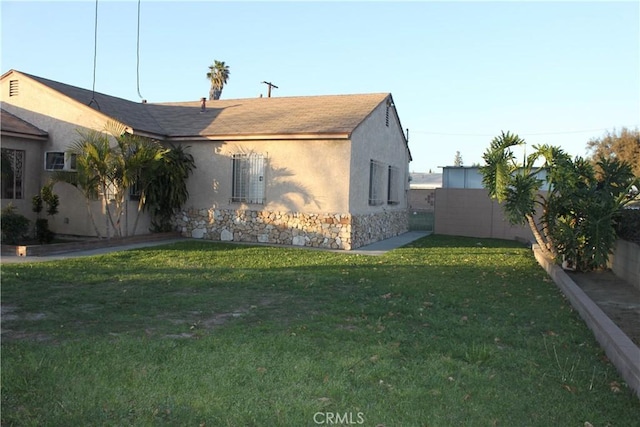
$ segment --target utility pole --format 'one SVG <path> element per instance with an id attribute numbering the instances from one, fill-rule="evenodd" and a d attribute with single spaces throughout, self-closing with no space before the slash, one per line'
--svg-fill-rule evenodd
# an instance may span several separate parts
<path id="1" fill-rule="evenodd" d="M 264 81 L 261 83 L 268 85 L 268 96 L 270 99 L 271 95 L 271 89 L 272 87 L 277 89 L 279 87 L 269 82 Z"/>

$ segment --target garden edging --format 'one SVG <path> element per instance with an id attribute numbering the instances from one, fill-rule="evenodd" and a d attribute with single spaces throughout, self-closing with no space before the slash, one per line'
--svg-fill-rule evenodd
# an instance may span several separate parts
<path id="1" fill-rule="evenodd" d="M 75 242 L 40 245 L 6 245 L 2 244 L 2 255 L 20 256 L 20 257 L 49 255 L 63 253 L 92 249 L 106 248 L 120 245 L 161 240 L 180 237 L 180 234 L 176 232 L 168 233 L 156 233 L 119 238 L 79 240 Z"/>
<path id="2" fill-rule="evenodd" d="M 596 339 L 604 350 L 607 356 L 630 387 L 640 399 L 640 348 L 634 344 L 631 340 L 583 291 L 558 265 L 544 256 L 535 243 L 532 247 L 536 259 L 554 281 L 594 334 Z"/>

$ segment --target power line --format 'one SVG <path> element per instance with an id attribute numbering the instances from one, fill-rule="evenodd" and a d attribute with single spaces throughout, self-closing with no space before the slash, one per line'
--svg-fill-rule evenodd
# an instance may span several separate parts
<path id="1" fill-rule="evenodd" d="M 566 131 L 542 132 L 517 132 L 518 135 L 525 136 L 555 135 L 568 134 L 582 133 L 599 132 L 610 130 L 612 128 L 600 128 L 598 129 L 572 130 Z M 415 130 L 412 129 L 412 133 L 435 135 L 446 136 L 468 136 L 489 137 L 493 137 L 497 135 L 493 134 L 467 133 L 458 133 L 438 132 Z M 638 125 L 633 126 L 624 126 L 622 127 L 634 128 L 638 127 Z"/>
<path id="2" fill-rule="evenodd" d="M 100 107 L 95 97 L 96 74 L 97 64 L 97 42 L 98 28 L 97 30 L 98 24 L 98 0 L 95 0 L 95 7 L 94 30 L 94 50 L 93 71 L 93 75 L 92 96 L 90 101 L 87 106 L 91 106 L 94 101 L 99 111 Z"/>
<path id="3" fill-rule="evenodd" d="M 136 40 L 137 45 L 136 70 L 137 92 L 140 99 L 144 99 L 141 94 L 140 89 L 140 70 L 139 72 L 140 66 L 140 18 L 141 0 L 138 0 L 137 17 L 137 42 Z"/>

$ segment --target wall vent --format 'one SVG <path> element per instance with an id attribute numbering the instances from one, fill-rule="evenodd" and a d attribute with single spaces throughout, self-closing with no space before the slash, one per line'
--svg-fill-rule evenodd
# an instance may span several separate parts
<path id="1" fill-rule="evenodd" d="M 19 90 L 19 81 L 17 80 L 10 80 L 9 85 L 9 97 L 18 96 Z"/>

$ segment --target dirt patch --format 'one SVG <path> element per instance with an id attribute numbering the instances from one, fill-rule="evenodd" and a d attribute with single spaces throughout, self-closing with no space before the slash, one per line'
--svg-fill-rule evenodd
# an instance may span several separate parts
<path id="1" fill-rule="evenodd" d="M 571 273 L 570 276 L 574 281 L 605 314 L 637 345 L 640 346 L 640 291 L 627 282 L 617 277 L 610 271 L 605 271 L 601 272 L 577 273 Z"/>
<path id="2" fill-rule="evenodd" d="M 0 310 L 1 328 L 0 332 L 2 339 L 26 340 L 37 341 L 47 341 L 52 339 L 49 335 L 37 332 L 29 332 L 21 330 L 8 329 L 7 326 L 13 327 L 15 325 L 19 325 L 19 322 L 28 321 L 37 321 L 45 319 L 48 316 L 44 313 L 18 313 L 18 307 L 11 305 L 0 305 Z"/>
<path id="3" fill-rule="evenodd" d="M 175 325 L 183 325 L 188 326 L 190 332 L 185 332 L 178 334 L 168 334 L 163 336 L 166 338 L 177 339 L 194 338 L 198 337 L 201 331 L 213 329 L 222 326 L 230 320 L 247 316 L 249 313 L 259 307 L 255 305 L 239 307 L 229 312 L 211 313 L 206 315 L 200 311 L 187 312 L 187 316 L 180 318 L 168 318 L 164 315 L 158 317 L 165 319 Z M 153 331 L 149 330 L 147 332 L 148 335 L 153 335 Z M 260 302 L 270 303 L 265 300 Z"/>

